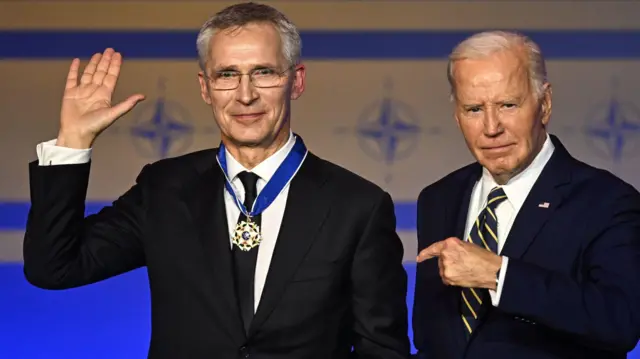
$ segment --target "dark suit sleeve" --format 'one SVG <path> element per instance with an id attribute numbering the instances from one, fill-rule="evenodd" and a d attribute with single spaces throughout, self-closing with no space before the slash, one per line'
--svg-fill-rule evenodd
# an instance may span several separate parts
<path id="1" fill-rule="evenodd" d="M 426 304 L 421 301 L 429 296 L 427 295 L 428 287 L 424 285 L 425 279 L 425 274 L 428 270 L 428 266 L 416 266 L 416 273 L 412 324 L 413 330 L 413 337 L 414 345 L 418 351 L 418 354 L 424 356 L 426 355 L 425 351 L 428 349 L 424 342 L 425 335 L 423 327 L 423 319 L 425 319 L 424 308 Z M 417 233 L 417 238 L 418 242 L 416 255 L 422 250 L 433 243 L 427 234 L 426 229 L 435 227 L 429 221 L 435 217 L 425 214 L 428 203 L 429 190 L 425 189 L 420 194 L 417 201 L 416 221 Z M 417 358 L 422 356 L 414 356 Z"/>
<path id="2" fill-rule="evenodd" d="M 406 305 L 407 277 L 402 263 L 404 251 L 402 243 L 396 232 L 396 223 L 393 202 L 386 192 L 379 201 L 370 216 L 364 232 L 356 249 L 351 272 L 352 294 L 352 304 L 355 322 L 354 332 L 355 332 L 354 346 L 357 358 L 404 359 L 409 357 L 408 318 Z"/>
<path id="3" fill-rule="evenodd" d="M 119 198 L 111 205 L 92 215 L 85 218 L 85 201 L 91 163 L 48 166 L 39 166 L 36 161 L 29 164 L 30 178 L 31 206 L 27 222 L 23 248 L 25 278 L 35 286 L 47 289 L 62 289 L 76 287 L 96 282 L 117 275 L 144 265 L 144 255 L 141 243 L 144 210 L 141 187 L 137 184 Z"/>
<path id="4" fill-rule="evenodd" d="M 584 345 L 617 352 L 627 352 L 632 350 L 640 338 L 640 197 L 634 190 L 628 187 L 624 194 L 608 193 L 616 199 L 599 204 L 603 208 L 596 211 L 604 218 L 587 218 L 584 225 L 590 225 L 589 221 L 604 223 L 595 237 L 584 250 L 580 263 L 581 279 L 575 278 L 517 259 L 509 259 L 503 290 L 499 305 L 501 310 L 533 320 L 539 325 L 545 325 L 567 335 L 567 339 L 577 341 Z M 559 246 L 563 238 L 557 238 Z"/>

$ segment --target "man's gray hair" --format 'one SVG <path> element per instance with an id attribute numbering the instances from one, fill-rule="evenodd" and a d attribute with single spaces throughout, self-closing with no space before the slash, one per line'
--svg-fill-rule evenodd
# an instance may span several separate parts
<path id="1" fill-rule="evenodd" d="M 301 54 L 301 39 L 298 31 L 295 25 L 282 13 L 271 6 L 249 2 L 230 6 L 217 13 L 205 22 L 201 28 L 196 40 L 200 69 L 205 71 L 210 52 L 211 37 L 218 31 L 230 28 L 239 27 L 252 23 L 270 23 L 275 26 L 281 37 L 284 57 L 288 61 L 290 66 L 296 65 L 299 61 Z"/>
<path id="2" fill-rule="evenodd" d="M 519 33 L 503 31 L 487 31 L 472 35 L 456 46 L 450 55 L 447 70 L 447 75 L 451 90 L 451 99 L 453 100 L 455 96 L 455 89 L 454 70 L 455 62 L 464 59 L 477 59 L 489 56 L 497 52 L 516 49 L 521 46 L 526 52 L 528 59 L 528 70 L 530 86 L 538 98 L 542 97 L 544 93 L 544 86 L 547 82 L 547 75 L 545 61 L 541 51 L 538 45 L 528 37 Z"/>

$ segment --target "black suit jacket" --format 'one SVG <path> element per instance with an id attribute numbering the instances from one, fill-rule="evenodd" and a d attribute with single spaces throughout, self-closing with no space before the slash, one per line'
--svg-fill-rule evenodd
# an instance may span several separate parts
<path id="1" fill-rule="evenodd" d="M 262 359 L 407 358 L 409 354 L 406 302 L 407 278 L 402 266 L 403 248 L 395 229 L 394 207 L 388 194 L 373 184 L 310 153 L 292 181 L 282 224 L 261 300 L 248 335 L 244 332 L 233 286 L 230 245 L 223 193 L 224 177 L 215 160 L 217 148 L 157 162 L 144 168 L 133 187 L 108 207 L 86 218 L 83 214 L 90 164 L 39 166 L 34 162 L 30 164 L 31 206 L 24 243 L 24 272 L 28 281 L 39 288 L 64 289 L 90 284 L 143 266 L 147 267 L 151 291 L 152 331 L 149 358 L 257 358 Z"/>
<path id="2" fill-rule="evenodd" d="M 551 136 L 555 150 L 516 217 L 501 254 L 510 258 L 498 308 L 490 306 L 490 311 L 468 342 L 465 338 L 460 312 L 460 288 L 445 286 L 440 278 L 436 259 L 418 264 L 413 319 L 415 344 L 421 353 L 418 357 L 431 359 L 486 358 L 494 359 L 625 358 L 627 352 L 633 349 L 640 336 L 640 196 L 636 190 L 608 172 L 591 167 L 573 158 L 555 136 Z M 423 190 L 418 199 L 418 232 L 419 250 L 450 236 L 463 238 L 472 188 L 483 172 L 480 164 L 472 164 L 453 173 Z"/>

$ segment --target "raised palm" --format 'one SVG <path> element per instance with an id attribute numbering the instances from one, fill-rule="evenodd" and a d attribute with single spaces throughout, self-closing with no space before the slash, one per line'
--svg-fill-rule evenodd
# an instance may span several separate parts
<path id="1" fill-rule="evenodd" d="M 140 101 L 145 97 L 141 94 L 133 95 L 116 105 L 112 105 L 112 97 L 118 78 L 122 61 L 122 56 L 109 47 L 101 54 L 95 54 L 90 60 L 78 82 L 79 64 L 79 59 L 74 59 L 71 64 L 68 75 L 64 92 L 61 110 L 60 129 L 58 139 L 59 145 L 84 148 L 90 147 L 98 135 L 118 119 L 129 111 Z"/>

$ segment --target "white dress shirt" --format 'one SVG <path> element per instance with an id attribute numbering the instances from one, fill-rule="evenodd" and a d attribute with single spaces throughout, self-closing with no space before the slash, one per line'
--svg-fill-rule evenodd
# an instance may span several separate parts
<path id="1" fill-rule="evenodd" d="M 283 217 L 290 184 L 287 184 L 269 207 L 262 212 L 261 227 L 262 241 L 260 245 L 256 264 L 254 286 L 254 312 L 258 306 L 263 289 Z M 238 199 L 243 203 L 245 191 L 241 181 L 237 176 L 242 171 L 252 172 L 259 176 L 257 183 L 257 191 L 258 195 L 273 175 L 292 149 L 297 138 L 290 132 L 289 138 L 285 145 L 275 153 L 259 164 L 250 171 L 243 167 L 227 150 L 225 154 L 228 175 L 237 192 Z M 37 144 L 36 151 L 40 165 L 58 165 L 88 163 L 91 158 L 91 149 L 74 149 L 56 146 L 56 139 Z M 226 211 L 229 228 L 229 238 L 230 248 L 232 244 L 232 237 L 240 214 L 240 210 L 230 194 L 225 189 L 221 188 L 224 193 Z"/>
<path id="2" fill-rule="evenodd" d="M 262 212 L 261 227 L 262 240 L 259 246 L 254 281 L 254 313 L 257 309 L 266 279 L 272 256 L 283 218 L 290 185 L 289 182 L 272 203 Z M 241 181 L 237 175 L 243 171 L 252 172 L 260 177 L 257 182 L 257 194 L 259 194 L 295 145 L 296 137 L 291 133 L 288 140 L 282 148 L 249 171 L 243 166 L 227 151 L 226 156 L 228 175 L 238 193 L 238 200 L 243 203 L 245 191 Z M 229 230 L 230 245 L 233 245 L 231 240 L 240 214 L 240 210 L 229 192 L 224 190 L 225 205 Z"/>
<path id="3" fill-rule="evenodd" d="M 541 150 L 528 167 L 520 173 L 509 180 L 507 184 L 501 186 L 508 198 L 497 206 L 495 212 L 498 224 L 498 254 L 502 251 L 513 223 L 526 198 L 555 149 L 548 134 Z M 482 178 L 475 185 L 472 191 L 465 231 L 467 238 L 477 218 L 486 205 L 489 192 L 498 185 L 486 168 L 483 168 Z M 508 257 L 502 255 L 502 265 L 498 275 L 498 281 L 496 290 L 489 290 L 493 306 L 498 307 L 508 264 Z"/>

